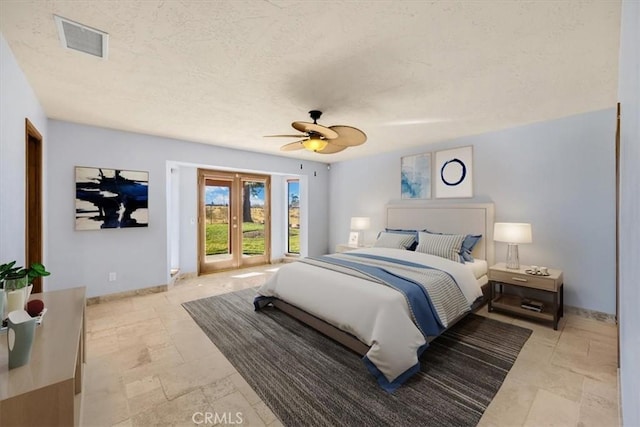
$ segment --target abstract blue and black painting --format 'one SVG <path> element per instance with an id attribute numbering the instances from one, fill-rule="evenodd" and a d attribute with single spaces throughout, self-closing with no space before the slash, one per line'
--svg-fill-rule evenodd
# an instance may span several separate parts
<path id="1" fill-rule="evenodd" d="M 431 153 L 420 154 L 402 157 L 401 162 L 401 199 L 431 199 Z"/>
<path id="2" fill-rule="evenodd" d="M 76 210 L 75 230 L 96 230 L 112 228 L 148 227 L 148 172 L 88 167 L 75 167 L 76 196 L 75 206 Z"/>

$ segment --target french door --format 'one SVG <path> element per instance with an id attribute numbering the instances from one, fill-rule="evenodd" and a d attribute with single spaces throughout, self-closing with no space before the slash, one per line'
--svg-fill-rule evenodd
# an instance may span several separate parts
<path id="1" fill-rule="evenodd" d="M 253 265 L 268 263 L 270 258 L 270 206 L 269 202 L 270 176 L 199 169 L 198 173 L 199 191 L 199 225 L 198 240 L 199 274 L 203 274 Z"/>

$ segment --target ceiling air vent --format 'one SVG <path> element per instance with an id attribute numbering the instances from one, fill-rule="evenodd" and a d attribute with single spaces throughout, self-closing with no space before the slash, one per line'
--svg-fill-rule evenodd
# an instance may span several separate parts
<path id="1" fill-rule="evenodd" d="M 54 15 L 55 20 L 61 42 L 64 48 L 75 50 L 98 57 L 103 59 L 107 59 L 108 38 L 108 34 L 103 32 L 58 16 Z"/>

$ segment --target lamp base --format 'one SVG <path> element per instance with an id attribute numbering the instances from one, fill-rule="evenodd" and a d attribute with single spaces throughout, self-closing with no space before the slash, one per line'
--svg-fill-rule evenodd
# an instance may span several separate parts
<path id="1" fill-rule="evenodd" d="M 520 268 L 518 250 L 518 244 L 508 243 L 507 253 L 506 268 L 519 270 Z"/>

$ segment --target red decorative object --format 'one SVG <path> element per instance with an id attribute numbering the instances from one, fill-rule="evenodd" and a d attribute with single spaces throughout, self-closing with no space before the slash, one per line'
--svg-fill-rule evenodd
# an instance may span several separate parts
<path id="1" fill-rule="evenodd" d="M 44 304 L 42 300 L 35 299 L 37 300 L 32 300 L 27 303 L 27 310 L 26 310 L 31 317 L 35 317 L 39 315 L 43 310 L 44 308 Z"/>

